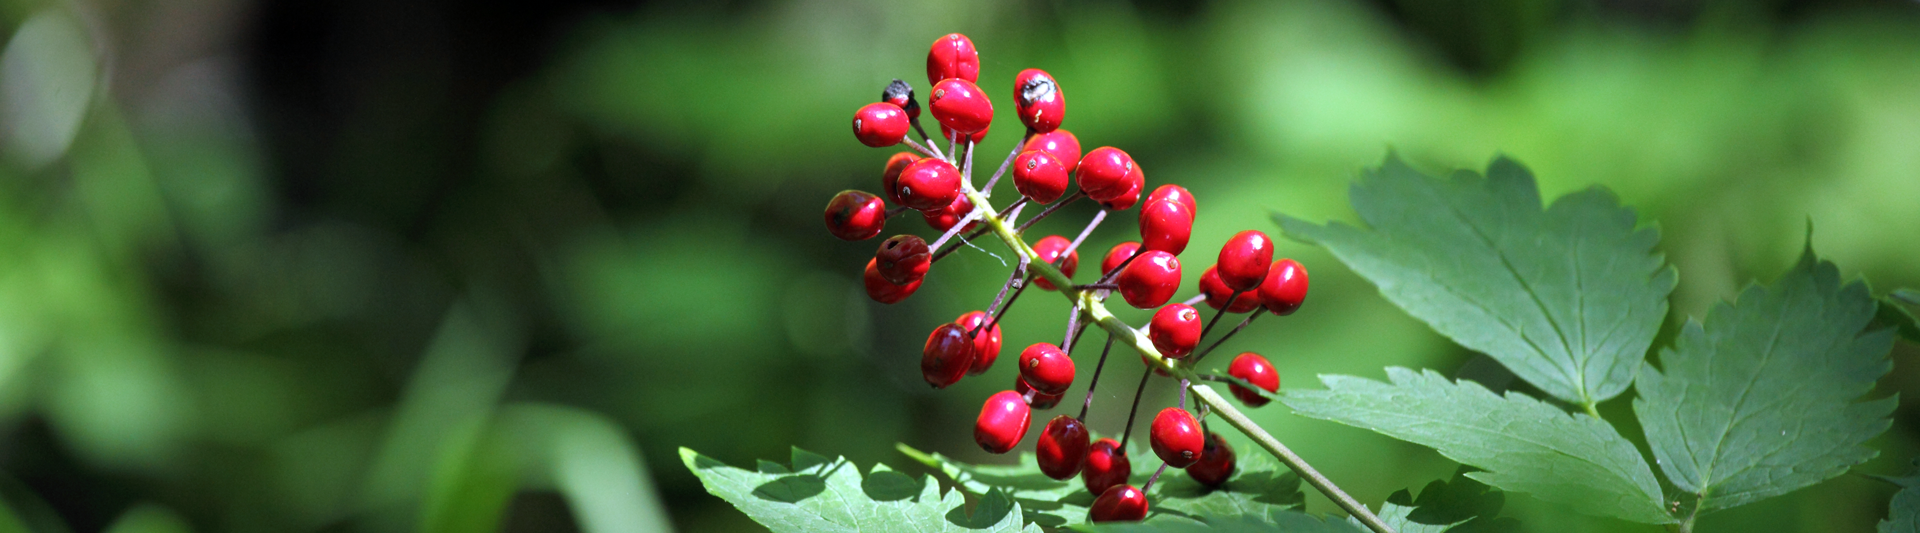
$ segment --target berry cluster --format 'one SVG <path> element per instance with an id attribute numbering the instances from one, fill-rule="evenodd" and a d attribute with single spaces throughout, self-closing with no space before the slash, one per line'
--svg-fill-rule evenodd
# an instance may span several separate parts
<path id="1" fill-rule="evenodd" d="M 826 207 L 827 230 L 845 241 L 878 237 L 888 220 L 910 208 L 942 235 L 932 243 L 906 233 L 883 240 L 862 276 L 869 297 L 888 305 L 912 296 L 934 263 L 962 246 L 954 238 L 965 241 L 996 230 L 1022 259 L 987 310 L 969 312 L 932 330 L 923 349 L 921 367 L 924 380 L 937 389 L 989 371 L 1003 346 L 998 320 L 1029 286 L 1066 293 L 1075 303 L 1062 344 L 1034 343 L 1019 352 L 1014 387 L 988 397 L 975 423 L 975 442 L 993 454 L 1010 452 L 1026 436 L 1034 410 L 1055 407 L 1077 377 L 1071 352 L 1102 302 L 1117 291 L 1129 306 L 1156 310 L 1144 332 L 1153 349 L 1140 348 L 1146 366 L 1121 438 L 1092 440 L 1084 421 L 1114 339 L 1110 332 L 1078 416 L 1057 415 L 1048 422 L 1036 442 L 1037 465 L 1048 476 L 1062 481 L 1078 475 L 1096 499 L 1089 514 L 1092 521 L 1141 520 L 1149 512 L 1145 492 L 1167 467 L 1185 469 L 1194 480 L 1212 487 L 1225 483 L 1234 471 L 1234 450 L 1205 426 L 1206 408 L 1198 416 L 1186 409 L 1188 377 L 1225 381 L 1242 403 L 1257 408 L 1268 399 L 1245 384 L 1276 393 L 1280 378 L 1268 360 L 1252 352 L 1239 354 L 1229 365 L 1227 377 L 1193 374 L 1190 370 L 1219 345 L 1263 314 L 1290 315 L 1302 305 L 1309 285 L 1305 268 L 1291 259 L 1274 260 L 1274 244 L 1265 233 L 1248 229 L 1231 237 L 1198 280 L 1198 296 L 1170 304 L 1182 282 L 1181 254 L 1186 250 L 1198 209 L 1193 194 L 1177 184 L 1160 185 L 1140 200 L 1146 184 L 1141 167 L 1122 149 L 1101 146 L 1083 154 L 1076 136 L 1061 128 L 1065 98 L 1057 81 L 1044 70 L 1024 69 L 1014 78 L 1014 108 L 1027 133 L 982 188 L 972 187 L 973 151 L 988 133 L 994 107 L 978 85 L 980 58 L 970 39 L 957 33 L 937 38 L 928 54 L 929 109 L 947 143 L 944 152 L 919 123 L 921 107 L 910 84 L 897 79 L 883 90 L 881 101 L 860 107 L 851 123 L 856 137 L 871 148 L 905 144 L 915 151 L 895 153 L 884 166 L 880 195 L 854 190 L 839 192 Z M 1173 376 L 1147 356 L 1156 350 L 1180 378 L 1180 405 L 1160 410 L 1150 425 L 1150 445 L 1164 466 L 1140 488 L 1128 483 L 1132 465 L 1125 451 L 1144 386 L 1153 375 Z M 1139 240 L 1116 244 L 1102 259 L 1098 281 L 1062 287 L 1056 280 L 1071 280 L 1079 266 L 1078 246 L 1110 214 L 1140 205 Z M 1102 207 L 1075 240 L 1052 234 L 1027 245 L 1020 235 L 1030 225 L 1083 198 Z M 985 202 L 1008 167 L 1020 197 L 999 212 Z M 1227 313 L 1252 313 L 1204 349 L 1196 349 Z M 1027 204 L 1048 205 L 1041 213 L 1014 226 Z M 1211 321 L 1203 321 L 1195 303 L 1217 309 Z"/>

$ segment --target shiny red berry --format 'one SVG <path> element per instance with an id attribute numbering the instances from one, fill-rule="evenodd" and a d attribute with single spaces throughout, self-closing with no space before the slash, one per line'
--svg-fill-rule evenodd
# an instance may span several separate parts
<path id="1" fill-rule="evenodd" d="M 1015 390 L 1025 398 L 1031 408 L 1044 410 L 1056 406 L 1064 397 L 1066 393 L 1046 394 L 1033 389 L 1023 378 L 1016 376 Z"/>
<path id="2" fill-rule="evenodd" d="M 1150 442 L 1155 454 L 1170 466 L 1176 468 L 1184 468 L 1199 460 L 1204 447 L 1204 436 L 1197 420 L 1186 410 L 1176 407 L 1169 407 L 1162 410 L 1155 418 L 1150 428 Z"/>
<path id="3" fill-rule="evenodd" d="M 1066 165 L 1058 158 L 1049 153 L 1038 150 L 1027 150 L 1018 155 L 1013 163 L 1012 178 L 1016 189 L 1024 196 L 1037 203 L 1051 203 L 1063 195 L 1069 186 L 1070 178 Z"/>
<path id="4" fill-rule="evenodd" d="M 973 345 L 966 335 L 966 329 L 951 323 L 939 325 L 930 335 L 923 349 L 923 357 L 921 367 L 925 381 L 935 388 L 944 388 L 960 380 L 970 368 L 973 361 Z"/>
<path id="5" fill-rule="evenodd" d="M 1258 289 L 1264 306 L 1276 315 L 1289 315 L 1296 311 L 1303 304 L 1308 292 L 1309 283 L 1307 271 L 1297 262 L 1291 259 L 1283 259 L 1273 264 Z"/>
<path id="6" fill-rule="evenodd" d="M 872 238 L 883 230 L 886 218 L 886 208 L 884 202 L 878 197 L 872 194 L 856 190 L 845 190 L 835 195 L 830 201 L 824 212 L 824 219 L 828 230 L 835 237 L 843 240 L 854 241 Z"/>
<path id="7" fill-rule="evenodd" d="M 1230 364 L 1228 371 L 1229 375 L 1246 381 L 1270 393 L 1277 393 L 1280 383 L 1280 378 L 1275 369 L 1267 359 L 1256 353 L 1246 352 L 1237 356 Z M 1238 384 L 1230 384 L 1230 391 L 1248 407 L 1259 407 L 1268 403 L 1270 399 Z"/>
<path id="8" fill-rule="evenodd" d="M 905 111 L 899 107 L 884 101 L 865 105 L 857 111 L 852 123 L 853 130 L 857 138 L 864 144 L 871 147 L 883 147 L 897 145 L 903 140 L 910 127 L 910 121 Z"/>
<path id="9" fill-rule="evenodd" d="M 899 152 L 889 157 L 883 172 L 882 190 L 888 200 L 896 204 L 904 205 L 896 193 L 898 178 L 906 167 L 922 158 L 913 153 L 907 152 Z"/>
<path id="10" fill-rule="evenodd" d="M 1095 441 L 1090 445 L 1081 474 L 1083 482 L 1089 493 L 1100 494 L 1112 487 L 1127 483 L 1131 470 L 1130 460 L 1118 442 L 1110 438 L 1103 438 Z"/>
<path id="11" fill-rule="evenodd" d="M 1030 424 L 1030 409 L 1020 394 L 1014 391 L 1003 391 L 993 395 L 986 400 L 977 419 L 974 434 L 975 440 L 982 448 L 990 453 L 1001 454 L 1012 450 L 1024 436 Z"/>
<path id="12" fill-rule="evenodd" d="M 1184 251 L 1190 239 L 1194 218 L 1192 212 L 1183 204 L 1176 201 L 1161 201 L 1147 203 L 1140 215 L 1139 223 L 1143 249 L 1163 251 L 1177 255 Z"/>
<path id="13" fill-rule="evenodd" d="M 881 101 L 893 104 L 901 108 L 906 112 L 909 119 L 917 119 L 920 113 L 920 107 L 909 84 L 899 79 L 894 79 L 883 91 Z"/>
<path id="14" fill-rule="evenodd" d="M 929 269 L 931 262 L 931 252 L 924 240 L 914 235 L 897 235 L 882 242 L 875 253 L 876 268 L 883 279 L 898 285 L 903 285 L 921 280 Z"/>
<path id="15" fill-rule="evenodd" d="M 1135 173 L 1130 177 L 1123 192 L 1105 199 L 1097 200 L 1103 208 L 1109 211 L 1122 211 L 1130 208 L 1140 200 L 1144 182 L 1139 179 L 1139 174 Z"/>
<path id="16" fill-rule="evenodd" d="M 1119 291 L 1127 303 L 1137 308 L 1148 309 L 1165 304 L 1173 295 L 1179 286 L 1181 277 L 1181 267 L 1177 258 L 1166 251 L 1145 251 L 1125 267 L 1116 279 Z"/>
<path id="17" fill-rule="evenodd" d="M 1141 246 L 1140 242 L 1124 241 L 1112 247 L 1102 259 L 1101 270 L 1103 276 L 1111 273 L 1139 250 Z"/>
<path id="18" fill-rule="evenodd" d="M 970 134 L 964 135 L 959 134 L 947 126 L 943 124 L 940 126 L 941 138 L 946 139 L 951 142 L 956 141 L 969 141 L 976 145 L 982 143 L 989 133 L 990 125 Z"/>
<path id="19" fill-rule="evenodd" d="M 1230 445 L 1216 433 L 1207 432 L 1205 447 L 1199 460 L 1185 469 L 1190 477 L 1204 486 L 1217 488 L 1224 484 L 1234 472 L 1236 467 L 1236 457 Z"/>
<path id="20" fill-rule="evenodd" d="M 1203 329 L 1200 313 L 1192 307 L 1182 303 L 1173 303 L 1160 308 L 1151 318 L 1148 336 L 1154 346 L 1163 356 L 1175 359 L 1179 359 L 1191 354 L 1198 343 Z"/>
<path id="21" fill-rule="evenodd" d="M 1016 104 L 1016 112 L 1023 124 L 1036 133 L 1051 132 L 1058 128 L 1063 120 L 1064 106 L 1064 97 L 1058 85 L 1051 75 L 1039 69 L 1027 69 L 1020 72 L 1015 79 L 1014 100 Z"/>
<path id="22" fill-rule="evenodd" d="M 1164 184 L 1148 194 L 1145 201 L 1149 204 L 1163 200 L 1171 200 L 1183 204 L 1188 212 L 1197 217 L 1197 205 L 1191 193 L 1185 188 L 1179 185 L 1171 184 Z"/>
<path id="23" fill-rule="evenodd" d="M 1126 193 L 1130 185 L 1144 182 L 1140 169 L 1130 155 L 1119 149 L 1111 147 L 1100 147 L 1086 154 L 1081 160 L 1076 174 L 1081 190 L 1097 202 L 1118 198 Z"/>
<path id="24" fill-rule="evenodd" d="M 961 194 L 960 185 L 962 178 L 960 173 L 952 164 L 937 158 L 925 158 L 914 162 L 903 169 L 895 184 L 894 192 L 902 205 L 921 211 L 938 210 L 948 206 Z"/>
<path id="25" fill-rule="evenodd" d="M 1259 308 L 1261 304 L 1258 291 L 1245 291 L 1234 297 L 1233 292 L 1220 280 L 1215 267 L 1209 267 L 1202 275 L 1199 282 L 1199 288 L 1206 298 L 1206 304 L 1210 307 L 1217 310 L 1224 305 L 1228 307 L 1227 311 L 1231 313 L 1244 313 Z M 1228 305 L 1228 298 L 1232 298 L 1231 305 Z"/>
<path id="26" fill-rule="evenodd" d="M 1055 345 L 1043 342 L 1031 345 L 1020 353 L 1018 362 L 1021 378 L 1038 392 L 1045 394 L 1062 394 L 1071 384 L 1075 374 L 1075 367 L 1071 358 Z"/>
<path id="27" fill-rule="evenodd" d="M 975 208 L 968 197 L 963 194 L 957 196 L 945 208 L 921 212 L 923 219 L 929 226 L 938 231 L 944 232 L 949 230 L 967 216 Z M 969 222 L 963 231 L 970 231 L 978 227 L 981 221 L 977 218 Z"/>
<path id="28" fill-rule="evenodd" d="M 912 295 L 921 286 L 921 279 L 904 285 L 898 285 L 888 281 L 879 274 L 876 264 L 876 260 L 870 259 L 863 274 L 863 282 L 867 293 L 871 299 L 883 304 L 892 304 L 903 300 Z"/>
<path id="29" fill-rule="evenodd" d="M 1116 485 L 1101 493 L 1089 509 L 1089 521 L 1094 523 L 1111 522 L 1136 522 L 1144 520 L 1149 510 L 1149 504 L 1145 494 L 1139 489 L 1130 485 Z"/>
<path id="30" fill-rule="evenodd" d="M 1040 261 L 1051 264 L 1055 263 L 1072 243 L 1059 235 L 1053 235 L 1041 239 L 1032 245 L 1035 252 L 1039 255 Z M 1077 269 L 1078 253 L 1076 249 L 1057 265 L 1059 269 L 1066 277 L 1071 278 Z M 1044 278 L 1036 278 L 1035 285 L 1042 289 L 1049 290 L 1057 289 L 1052 283 Z"/>
<path id="31" fill-rule="evenodd" d="M 993 115 L 993 108 L 989 99 L 973 82 L 962 79 L 945 79 L 934 85 L 929 101 L 930 112 L 941 125 L 961 133 L 972 134 L 986 129 L 991 122 Z"/>
<path id="32" fill-rule="evenodd" d="M 1090 445 L 1090 435 L 1084 424 L 1076 418 L 1065 415 L 1058 415 L 1049 422 L 1038 439 L 1036 445 L 1037 463 L 1044 474 L 1055 480 L 1066 480 L 1078 474 L 1085 462 Z"/>
<path id="33" fill-rule="evenodd" d="M 1022 149 L 1043 151 L 1056 157 L 1066 168 L 1070 174 L 1076 171 L 1082 158 L 1081 146 L 1074 135 L 1067 130 L 1058 129 L 1051 132 L 1037 134 L 1028 139 Z"/>
<path id="34" fill-rule="evenodd" d="M 977 83 L 980 63 L 977 51 L 970 39 L 960 33 L 953 33 L 941 37 L 932 44 L 927 60 L 927 72 L 929 83 L 933 84 L 945 79 L 956 78 Z"/>
<path id="35" fill-rule="evenodd" d="M 1234 235 L 1225 243 L 1220 251 L 1216 265 L 1220 279 L 1229 289 L 1244 291 L 1257 289 L 1268 273 L 1274 252 L 1274 244 L 1265 233 L 1255 230 L 1245 230 Z"/>
<path id="36" fill-rule="evenodd" d="M 989 327 L 980 327 L 992 319 L 984 311 L 972 311 L 957 318 L 954 323 L 973 334 L 974 358 L 967 375 L 979 375 L 991 368 L 1002 348 L 1002 336 L 1000 326 L 996 323 Z"/>

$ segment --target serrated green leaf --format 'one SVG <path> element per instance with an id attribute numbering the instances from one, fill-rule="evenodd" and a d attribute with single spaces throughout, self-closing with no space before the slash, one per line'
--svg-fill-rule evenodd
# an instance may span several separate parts
<path id="1" fill-rule="evenodd" d="M 1797 266 L 1774 285 L 1748 287 L 1734 304 L 1715 304 L 1704 322 L 1688 321 L 1672 348 L 1661 350 L 1662 371 L 1646 365 L 1639 374 L 1634 408 L 1663 471 L 1677 488 L 1699 496 L 1699 512 L 1728 508 L 1789 492 L 1834 477 L 1878 454 L 1861 444 L 1890 428 L 1894 398 L 1856 403 L 1890 367 L 1891 330 L 1864 331 L 1876 313 L 1876 303 L 1862 282 L 1843 284 L 1833 264 L 1816 259 L 1809 247 Z"/>
<path id="2" fill-rule="evenodd" d="M 879 464 L 863 479 L 853 464 L 843 458 L 831 459 L 795 448 L 790 467 L 761 460 L 757 472 L 736 468 L 681 447 L 682 460 L 710 492 L 722 498 L 765 527 L 777 532 L 863 531 L 1018 532 L 1040 533 L 1039 526 L 1023 523 L 1021 507 L 1003 492 L 990 490 L 979 498 L 971 515 L 967 512 L 965 498 L 959 491 L 948 491 L 942 497 L 937 483 L 924 476 L 915 479 Z"/>
<path id="3" fill-rule="evenodd" d="M 1476 470 L 1462 465 L 1450 481 L 1437 480 L 1427 484 L 1416 499 L 1409 490 L 1402 490 L 1390 495 L 1378 514 L 1382 521 L 1400 533 L 1509 533 L 1518 530 L 1518 522 L 1510 518 L 1499 518 L 1498 513 L 1504 505 L 1504 494 L 1466 475 Z"/>
<path id="4" fill-rule="evenodd" d="M 1882 533 L 1920 533 L 1920 471 L 1905 477 L 1881 477 L 1879 478 L 1903 487 L 1892 497 L 1889 507 L 1889 515 L 1887 519 L 1879 522 L 1877 532 Z"/>
<path id="5" fill-rule="evenodd" d="M 1300 414 L 1354 426 L 1433 448 L 1452 460 L 1486 470 L 1467 474 L 1471 478 L 1510 492 L 1521 492 L 1568 505 L 1585 514 L 1616 517 L 1643 523 L 1669 523 L 1675 521 L 1663 511 L 1659 484 L 1635 447 L 1606 422 L 1584 414 L 1570 415 L 1555 406 L 1518 393 L 1498 395 L 1475 383 L 1452 381 L 1435 372 L 1388 367 L 1389 383 L 1348 376 L 1320 376 L 1327 390 L 1290 389 L 1283 394 L 1283 401 Z"/>
<path id="6" fill-rule="evenodd" d="M 1322 245 L 1359 274 L 1376 284 L 1389 300 L 1463 346 L 1490 355 L 1544 392 L 1571 403 L 1590 405 L 1622 393 L 1631 382 L 1667 310 L 1666 298 L 1675 285 L 1675 273 L 1653 249 L 1659 238 L 1656 228 L 1636 228 L 1636 215 L 1606 189 L 1597 187 L 1563 196 L 1543 211 L 1533 176 L 1524 168 L 1504 156 L 1490 163 L 1486 177 L 1464 170 L 1447 179 L 1426 176 L 1391 156 L 1381 167 L 1367 172 L 1351 189 L 1352 204 L 1372 231 L 1336 222 L 1321 226 L 1282 215 L 1275 216 L 1287 236 Z"/>
<path id="7" fill-rule="evenodd" d="M 1366 533 L 1366 529 L 1338 519 L 1324 519 L 1298 511 L 1274 508 L 1264 512 L 1216 517 L 1204 524 L 1196 522 L 1156 522 L 1151 520 L 1135 523 L 1083 524 L 1072 527 L 1077 531 L 1108 533 L 1157 532 L 1164 533 L 1203 532 L 1250 533 Z"/>

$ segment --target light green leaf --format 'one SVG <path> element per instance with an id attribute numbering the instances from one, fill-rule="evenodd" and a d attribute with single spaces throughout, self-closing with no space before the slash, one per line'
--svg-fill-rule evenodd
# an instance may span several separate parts
<path id="1" fill-rule="evenodd" d="M 1920 533 L 1920 471 L 1900 478 L 1884 477 L 1880 478 L 1902 487 L 1893 497 L 1890 503 L 1888 519 L 1879 522 L 1877 532 L 1882 533 Z"/>
<path id="2" fill-rule="evenodd" d="M 27 168 L 37 168 L 50 162 L 64 153 L 74 140 L 94 91 L 98 67 L 86 28 L 78 19 L 64 9 L 50 8 L 37 13 L 23 23 L 0 52 L 0 155 L 16 156 Z"/>
<path id="3" fill-rule="evenodd" d="M 1157 522 L 1152 519 L 1139 523 L 1082 524 L 1074 526 L 1073 530 L 1104 533 L 1156 532 L 1161 533 L 1239 533 L 1366 533 L 1366 529 L 1341 520 L 1324 519 L 1298 511 L 1279 508 L 1272 508 L 1263 512 L 1215 517 L 1204 523 L 1186 521 L 1176 522 Z"/>
<path id="4" fill-rule="evenodd" d="M 1622 393 L 1631 382 L 1667 310 L 1666 298 L 1675 285 L 1675 273 L 1653 249 L 1659 238 L 1656 228 L 1636 228 L 1636 215 L 1606 189 L 1597 187 L 1563 196 L 1543 211 L 1533 176 L 1523 167 L 1504 157 L 1491 162 L 1486 177 L 1464 170 L 1447 179 L 1426 176 L 1391 156 L 1381 167 L 1367 172 L 1351 189 L 1351 202 L 1371 231 L 1336 222 L 1321 226 L 1282 215 L 1275 217 L 1289 237 L 1323 245 L 1353 270 L 1377 285 L 1389 300 L 1463 346 L 1490 355 L 1544 392 L 1571 403 L 1590 405 Z"/>
<path id="5" fill-rule="evenodd" d="M 1689 321 L 1672 348 L 1661 351 L 1662 372 L 1649 365 L 1640 372 L 1634 406 L 1655 455 L 1670 481 L 1679 489 L 1699 496 L 1698 511 L 1724 509 L 1782 494 L 1834 477 L 1878 454 L 1861 444 L 1888 429 L 1895 398 L 1855 403 L 1890 369 L 1891 329 L 1863 332 L 1876 313 L 1876 303 L 1862 282 L 1843 285 L 1833 264 L 1816 259 L 1809 247 L 1797 266 L 1771 287 L 1749 286 L 1734 304 L 1715 304 L 1704 323 Z"/>
<path id="6" fill-rule="evenodd" d="M 1499 396 L 1473 382 L 1453 382 L 1434 372 L 1388 367 L 1389 383 L 1348 376 L 1320 376 L 1327 390 L 1286 390 L 1282 400 L 1300 414 L 1372 430 L 1402 440 L 1428 446 L 1458 462 L 1486 470 L 1466 476 L 1509 492 L 1521 492 L 1568 505 L 1583 513 L 1647 523 L 1667 523 L 1675 521 L 1663 511 L 1659 484 L 1635 447 L 1606 422 L 1584 414 L 1569 415 L 1556 406 L 1516 393 Z"/>
<path id="7" fill-rule="evenodd" d="M 681 447 L 680 456 L 709 492 L 721 497 L 765 527 L 777 532 L 868 531 L 964 532 L 1041 532 L 1039 526 L 1022 524 L 1020 506 L 1003 492 L 991 491 L 979 499 L 970 515 L 961 492 L 948 490 L 942 497 L 938 484 L 923 476 L 916 479 L 878 464 L 863 480 L 856 467 L 844 458 L 831 459 L 794 448 L 790 467 L 761 460 L 757 471 L 736 468 Z"/>

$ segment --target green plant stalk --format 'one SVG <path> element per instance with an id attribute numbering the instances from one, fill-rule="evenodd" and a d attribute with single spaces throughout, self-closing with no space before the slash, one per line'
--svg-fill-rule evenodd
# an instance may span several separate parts
<path id="1" fill-rule="evenodd" d="M 1108 311 L 1092 290 L 1073 290 L 1071 280 L 1051 264 L 1041 260 L 1038 254 L 992 208 L 987 198 L 967 185 L 964 192 L 973 205 L 984 212 L 981 219 L 1008 247 L 1030 259 L 1029 268 L 1058 288 L 1059 292 L 1080 308 L 1096 323 L 1111 334 L 1116 341 L 1129 346 L 1175 377 L 1193 382 L 1197 377 L 1191 370 L 1174 364 L 1159 353 L 1145 333 L 1128 325 Z M 1367 508 L 1340 489 L 1277 439 L 1249 419 L 1210 387 L 1197 385 L 1191 387 L 1200 401 L 1225 418 L 1229 424 L 1248 436 L 1348 513 L 1376 533 L 1397 533 Z"/>

